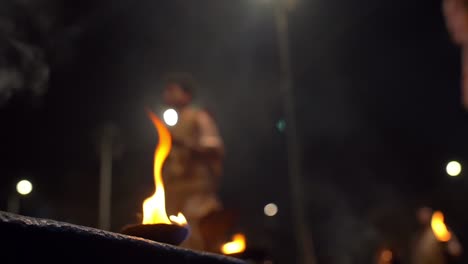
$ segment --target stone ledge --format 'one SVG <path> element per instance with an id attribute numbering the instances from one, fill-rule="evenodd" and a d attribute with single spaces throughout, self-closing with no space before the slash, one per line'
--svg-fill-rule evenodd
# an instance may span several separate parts
<path id="1" fill-rule="evenodd" d="M 242 261 L 223 256 L 192 251 L 143 239 L 86 227 L 79 226 L 50 220 L 32 218 L 0 212 L 0 258 L 8 263 L 36 263 L 63 262 L 74 262 L 93 263 L 97 261 L 105 261 L 105 263 L 179 263 L 196 264 L 200 263 L 211 264 L 242 264 Z"/>

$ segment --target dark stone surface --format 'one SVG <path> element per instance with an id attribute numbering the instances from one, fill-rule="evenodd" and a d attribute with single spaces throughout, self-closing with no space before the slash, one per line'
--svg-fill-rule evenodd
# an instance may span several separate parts
<path id="1" fill-rule="evenodd" d="M 41 263 L 60 262 L 64 263 L 71 262 L 94 263 L 98 261 L 105 261 L 105 263 L 184 263 L 229 264 L 242 264 L 242 261 L 222 256 L 195 252 L 147 240 L 80 226 L 48 220 L 26 217 L 0 212 L 0 263 Z"/>

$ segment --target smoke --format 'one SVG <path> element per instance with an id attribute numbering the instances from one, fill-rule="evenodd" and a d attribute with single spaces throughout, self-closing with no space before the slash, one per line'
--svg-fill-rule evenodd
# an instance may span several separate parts
<path id="1" fill-rule="evenodd" d="M 0 5 L 1 12 L 0 15 L 0 105 L 4 104 L 17 93 L 22 92 L 26 92 L 33 96 L 42 96 L 46 91 L 48 86 L 50 71 L 46 58 L 46 52 L 44 46 L 46 33 L 51 26 L 51 22 L 48 15 L 37 3 L 46 1 L 33 2 L 29 1 L 3 1 Z"/>
<path id="2" fill-rule="evenodd" d="M 0 104 L 6 102 L 16 93 L 20 91 L 27 90 L 31 92 L 33 96 L 39 96 L 44 94 L 47 88 L 49 77 L 49 67 L 45 61 L 43 51 L 39 48 L 35 46 L 20 42 L 16 40 L 6 40 L 8 45 L 8 48 L 0 50 Z"/>

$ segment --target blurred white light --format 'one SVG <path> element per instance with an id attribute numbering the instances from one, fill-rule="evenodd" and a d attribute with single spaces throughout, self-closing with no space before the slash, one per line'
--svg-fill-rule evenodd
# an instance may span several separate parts
<path id="1" fill-rule="evenodd" d="M 16 188 L 18 193 L 22 195 L 26 195 L 30 194 L 33 188 L 33 186 L 31 182 L 27 180 L 22 180 L 18 182 Z"/>
<path id="2" fill-rule="evenodd" d="M 275 216 L 278 212 L 278 208 L 276 204 L 272 203 L 269 204 L 268 204 L 264 207 L 264 211 L 265 215 L 270 216 L 270 217 Z"/>
<path id="3" fill-rule="evenodd" d="M 456 161 L 452 161 L 448 163 L 446 167 L 446 171 L 449 176 L 455 177 L 460 175 L 462 170 L 462 167 L 460 163 Z"/>
<path id="4" fill-rule="evenodd" d="M 175 126 L 178 122 L 178 113 L 173 109 L 168 109 L 164 112 L 163 117 L 163 118 L 165 122 L 168 126 Z"/>

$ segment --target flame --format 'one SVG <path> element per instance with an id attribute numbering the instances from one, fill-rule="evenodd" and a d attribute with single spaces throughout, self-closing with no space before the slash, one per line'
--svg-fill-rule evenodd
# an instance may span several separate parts
<path id="1" fill-rule="evenodd" d="M 246 239 L 244 235 L 242 234 L 237 234 L 232 237 L 233 241 L 226 243 L 221 247 L 221 251 L 223 254 L 230 255 L 244 252 L 246 248 Z"/>
<path id="2" fill-rule="evenodd" d="M 439 211 L 434 212 L 434 213 L 432 217 L 431 224 L 432 229 L 435 236 L 438 240 L 442 242 L 446 242 L 450 240 L 451 238 L 451 234 L 448 230 L 444 222 L 444 215 Z"/>
<path id="3" fill-rule="evenodd" d="M 187 224 L 185 217 L 180 213 L 176 216 L 167 216 L 165 205 L 165 194 L 164 185 L 162 177 L 162 168 L 164 163 L 170 152 L 172 145 L 172 139 L 169 131 L 158 117 L 153 113 L 149 111 L 149 116 L 154 124 L 159 135 L 159 142 L 155 150 L 154 163 L 155 194 L 144 201 L 143 206 L 143 224 L 172 224 L 174 223 L 182 226 Z"/>
<path id="4" fill-rule="evenodd" d="M 382 251 L 381 251 L 378 264 L 390 264 L 393 258 L 393 254 L 391 250 L 386 249 Z"/>
<path id="5" fill-rule="evenodd" d="M 181 226 L 183 226 L 187 225 L 187 221 L 185 217 L 182 213 L 179 212 L 177 216 L 171 215 L 169 218 L 172 222 L 177 224 Z"/>

